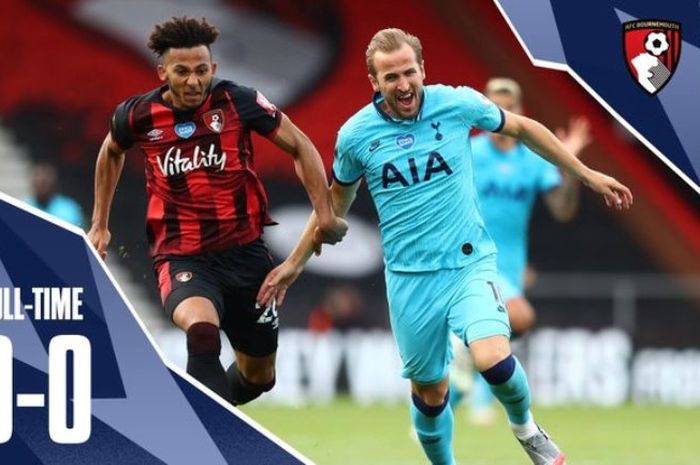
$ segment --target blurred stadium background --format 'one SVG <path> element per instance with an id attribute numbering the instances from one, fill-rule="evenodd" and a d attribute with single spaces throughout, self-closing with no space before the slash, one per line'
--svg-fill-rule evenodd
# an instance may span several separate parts
<path id="1" fill-rule="evenodd" d="M 212 50 L 221 76 L 258 88 L 312 138 L 330 168 L 337 127 L 371 97 L 364 62 L 365 45 L 376 30 L 395 25 L 417 34 L 424 43 L 428 83 L 467 84 L 478 89 L 493 75 L 515 77 L 524 88 L 525 112 L 553 128 L 564 126 L 571 115 L 584 115 L 591 121 L 595 142 L 582 155 L 586 162 L 623 180 L 635 192 L 635 207 L 625 214 L 613 214 L 593 195 L 584 190 L 579 215 L 571 224 L 556 224 L 540 204 L 533 215 L 530 246 L 533 283 L 529 294 L 538 312 L 538 329 L 518 345 L 530 375 L 535 401 L 565 437 L 560 442 L 581 445 L 575 454 L 582 464 L 700 463 L 700 425 L 690 419 L 700 413 L 700 204 L 698 194 L 638 142 L 565 73 L 533 68 L 493 3 L 452 0 L 374 0 L 371 5 L 349 0 L 198 0 L 4 0 L 0 17 L 0 48 L 6 64 L 0 101 L 0 190 L 21 199 L 29 193 L 29 165 L 44 160 L 57 166 L 63 192 L 78 200 L 87 214 L 91 212 L 94 161 L 114 106 L 127 96 L 143 92 L 158 85 L 145 40 L 153 24 L 174 15 L 206 16 L 224 32 Z M 388 326 L 376 215 L 364 188 L 351 212 L 351 231 L 346 242 L 313 262 L 291 292 L 282 311 L 278 384 L 273 393 L 245 411 L 322 463 L 421 463 L 419 452 L 402 459 L 402 447 L 411 448 L 404 402 L 408 394 Z M 184 366 L 185 342 L 161 312 L 144 234 L 145 195 L 142 158 L 130 153 L 120 182 L 112 212 L 113 247 L 107 264 L 167 357 Z M 264 235 L 278 260 L 291 248 L 309 212 L 307 200 L 294 175 L 291 159 L 260 137 L 256 142 L 256 165 L 269 193 L 273 217 L 281 224 Z M 362 459 L 363 439 L 377 443 L 381 431 L 369 436 L 365 421 L 343 420 L 358 413 L 382 412 L 393 419 L 384 458 Z M 462 433 L 470 447 L 461 445 L 471 463 L 522 463 L 524 456 L 506 454 L 494 459 L 478 447 L 508 433 L 504 427 Z M 636 442 L 631 430 L 648 427 L 646 446 L 624 454 L 617 440 Z M 610 453 L 586 449 L 597 438 L 611 445 Z M 342 425 L 344 440 L 323 438 L 335 425 Z M 675 434 L 696 438 L 677 447 Z M 653 451 L 682 451 L 673 460 Z M 307 416 L 320 427 L 306 435 Z M 617 433 L 609 424 L 631 429 Z"/>

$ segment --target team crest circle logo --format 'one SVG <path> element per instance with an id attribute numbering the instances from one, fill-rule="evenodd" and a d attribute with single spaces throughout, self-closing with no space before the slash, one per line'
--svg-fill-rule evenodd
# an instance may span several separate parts
<path id="1" fill-rule="evenodd" d="M 670 80 L 678 65 L 681 47 L 681 32 L 680 23 L 666 20 L 639 20 L 623 23 L 623 43 L 627 66 L 633 78 L 645 91 L 652 95 L 660 91 Z"/>
<path id="2" fill-rule="evenodd" d="M 217 109 L 208 112 L 203 115 L 203 120 L 206 126 L 212 131 L 216 133 L 221 133 L 223 129 L 224 123 L 224 115 L 222 110 Z"/>
<path id="3" fill-rule="evenodd" d="M 190 272 L 180 272 L 176 274 L 175 279 L 180 282 L 187 282 L 191 280 L 192 278 L 192 273 Z"/>

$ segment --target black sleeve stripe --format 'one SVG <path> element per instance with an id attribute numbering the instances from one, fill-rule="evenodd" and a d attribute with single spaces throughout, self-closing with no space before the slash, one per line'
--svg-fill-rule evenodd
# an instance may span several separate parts
<path id="1" fill-rule="evenodd" d="M 222 81 L 221 84 L 229 95 L 240 119 L 246 127 L 264 136 L 266 136 L 278 129 L 281 123 L 281 111 L 268 102 L 259 103 L 258 98 L 258 91 L 252 88 L 238 85 L 230 81 Z"/>
<path id="2" fill-rule="evenodd" d="M 505 124 L 505 114 L 503 110 L 499 107 L 498 108 L 500 113 L 501 119 L 501 121 L 497 128 L 492 131 L 492 132 L 497 133 L 495 132 L 500 132 L 503 128 Z"/>
<path id="3" fill-rule="evenodd" d="M 266 132 L 260 131 L 262 130 L 257 130 L 257 132 L 263 136 L 267 136 L 274 132 L 278 130 L 281 124 L 282 118 L 282 112 L 279 110 L 277 110 L 274 115 L 275 120 L 275 124 L 274 125 L 269 127 L 269 131 L 267 127 L 265 128 Z"/>
<path id="4" fill-rule="evenodd" d="M 348 182 L 341 180 L 338 178 L 333 169 L 332 173 L 333 179 L 339 184 L 345 186 L 350 186 L 355 184 L 362 179 L 363 176 L 360 176 L 356 179 L 354 181 Z"/>

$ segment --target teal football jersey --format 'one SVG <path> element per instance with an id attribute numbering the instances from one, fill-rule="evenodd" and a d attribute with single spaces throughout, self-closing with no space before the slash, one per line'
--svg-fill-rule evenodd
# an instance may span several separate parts
<path id="1" fill-rule="evenodd" d="M 497 250 L 487 232 L 479 210 L 473 178 L 468 132 L 475 127 L 490 131 L 499 131 L 505 122 L 503 112 L 492 102 L 470 87 L 424 86 L 424 97 L 417 118 L 409 120 L 393 119 L 381 110 L 382 96 L 376 93 L 372 102 L 349 119 L 340 129 L 337 140 L 333 170 L 335 181 L 344 184 L 352 184 L 364 176 L 377 209 L 386 266 L 389 270 L 413 272 L 462 267 Z"/>
<path id="2" fill-rule="evenodd" d="M 487 134 L 481 134 L 472 138 L 471 144 L 476 184 L 480 203 L 486 226 L 498 248 L 498 269 L 500 274 L 505 277 L 522 292 L 523 279 L 527 260 L 528 227 L 533 205 L 538 194 L 549 191 L 561 183 L 561 176 L 558 168 L 542 158 L 521 143 L 516 144 L 512 150 L 505 152 L 498 150 Z"/>

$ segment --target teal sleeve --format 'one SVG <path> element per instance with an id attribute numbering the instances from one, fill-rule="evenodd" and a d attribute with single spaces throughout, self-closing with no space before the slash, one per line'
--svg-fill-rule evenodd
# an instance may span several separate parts
<path id="1" fill-rule="evenodd" d="M 469 87 L 460 87 L 456 89 L 459 101 L 462 104 L 464 116 L 470 121 L 472 126 L 481 129 L 492 132 L 496 132 L 500 131 L 505 123 L 505 114 L 498 106 L 479 92 Z"/>
<path id="2" fill-rule="evenodd" d="M 336 181 L 343 185 L 351 185 L 358 181 L 363 175 L 363 170 L 362 165 L 355 155 L 353 148 L 353 144 L 350 142 L 349 138 L 345 132 L 341 130 L 338 135 L 334 154 L 333 169 L 333 176 Z"/>

